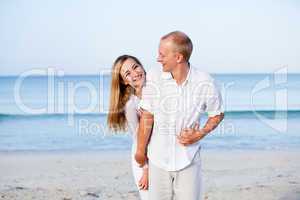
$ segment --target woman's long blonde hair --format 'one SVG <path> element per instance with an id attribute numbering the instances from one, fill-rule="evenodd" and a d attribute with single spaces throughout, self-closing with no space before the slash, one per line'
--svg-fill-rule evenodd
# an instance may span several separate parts
<path id="1" fill-rule="evenodd" d="M 114 63 L 112 69 L 111 80 L 111 84 L 110 103 L 108 117 L 107 119 L 108 127 L 114 131 L 126 131 L 127 129 L 127 122 L 125 114 L 125 110 L 124 108 L 131 95 L 134 94 L 134 88 L 133 88 L 129 85 L 125 85 L 125 84 L 121 76 L 120 71 L 123 64 L 127 59 L 132 59 L 138 64 L 142 66 L 141 62 L 135 57 L 134 56 L 126 55 L 122 55 L 117 58 Z"/>

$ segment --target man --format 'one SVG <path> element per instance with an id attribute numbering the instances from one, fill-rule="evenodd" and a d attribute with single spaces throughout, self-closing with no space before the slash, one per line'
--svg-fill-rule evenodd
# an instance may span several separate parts
<path id="1" fill-rule="evenodd" d="M 174 198 L 177 200 L 197 200 L 201 199 L 201 189 L 202 183 L 200 145 L 200 141 L 208 134 L 217 127 L 224 117 L 220 94 L 216 88 L 212 78 L 206 73 L 201 72 L 189 64 L 189 60 L 193 47 L 191 40 L 187 35 L 179 31 L 175 31 L 163 36 L 160 41 L 158 61 L 162 66 L 162 70 L 156 70 L 148 72 L 146 85 L 143 89 L 142 99 L 140 105 L 142 112 L 140 120 L 138 136 L 138 145 L 135 157 L 138 163 L 143 166 L 149 156 L 149 200 L 171 200 Z M 199 124 L 200 118 L 203 113 L 208 113 L 208 119 L 205 125 L 200 129 Z"/>

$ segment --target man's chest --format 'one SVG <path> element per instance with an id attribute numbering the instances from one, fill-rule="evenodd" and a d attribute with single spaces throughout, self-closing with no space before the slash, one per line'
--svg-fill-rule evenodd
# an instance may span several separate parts
<path id="1" fill-rule="evenodd" d="M 196 115 L 199 116 L 205 109 L 205 104 L 206 100 L 205 89 L 202 84 L 190 83 L 179 87 L 176 83 L 168 82 L 162 82 L 159 86 L 157 95 L 153 99 L 154 115 L 156 119 L 163 121 L 178 121 L 178 119 L 187 119 L 192 117 Z"/>

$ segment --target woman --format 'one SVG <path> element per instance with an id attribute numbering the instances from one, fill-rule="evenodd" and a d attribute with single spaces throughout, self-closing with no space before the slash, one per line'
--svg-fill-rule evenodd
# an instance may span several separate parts
<path id="1" fill-rule="evenodd" d="M 115 131 L 123 131 L 127 130 L 131 132 L 133 140 L 132 151 L 132 169 L 136 185 L 139 189 L 140 196 L 142 200 L 147 200 L 148 178 L 148 166 L 146 165 L 141 169 L 134 159 L 134 155 L 136 151 L 137 143 L 137 135 L 139 120 L 139 111 L 138 106 L 141 96 L 142 92 L 142 88 L 145 82 L 145 77 L 146 73 L 141 63 L 136 57 L 128 55 L 122 55 L 115 60 L 112 70 L 111 83 L 110 105 L 108 117 L 108 124 L 109 128 Z"/>

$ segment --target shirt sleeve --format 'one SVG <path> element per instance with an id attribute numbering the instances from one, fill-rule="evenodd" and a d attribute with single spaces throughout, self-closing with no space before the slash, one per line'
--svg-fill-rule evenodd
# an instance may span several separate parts
<path id="1" fill-rule="evenodd" d="M 139 107 L 151 113 L 152 114 L 154 114 L 154 100 L 159 92 L 159 88 L 156 80 L 153 78 L 154 74 L 153 73 L 151 74 L 147 74 L 146 83 L 142 90 L 142 96 L 141 100 L 139 104 Z"/>
<path id="2" fill-rule="evenodd" d="M 213 116 L 219 115 L 224 112 L 222 98 L 221 94 L 219 90 L 215 84 L 213 80 L 209 85 L 207 92 L 206 99 L 206 111 L 208 115 L 208 117 L 215 117 Z"/>

